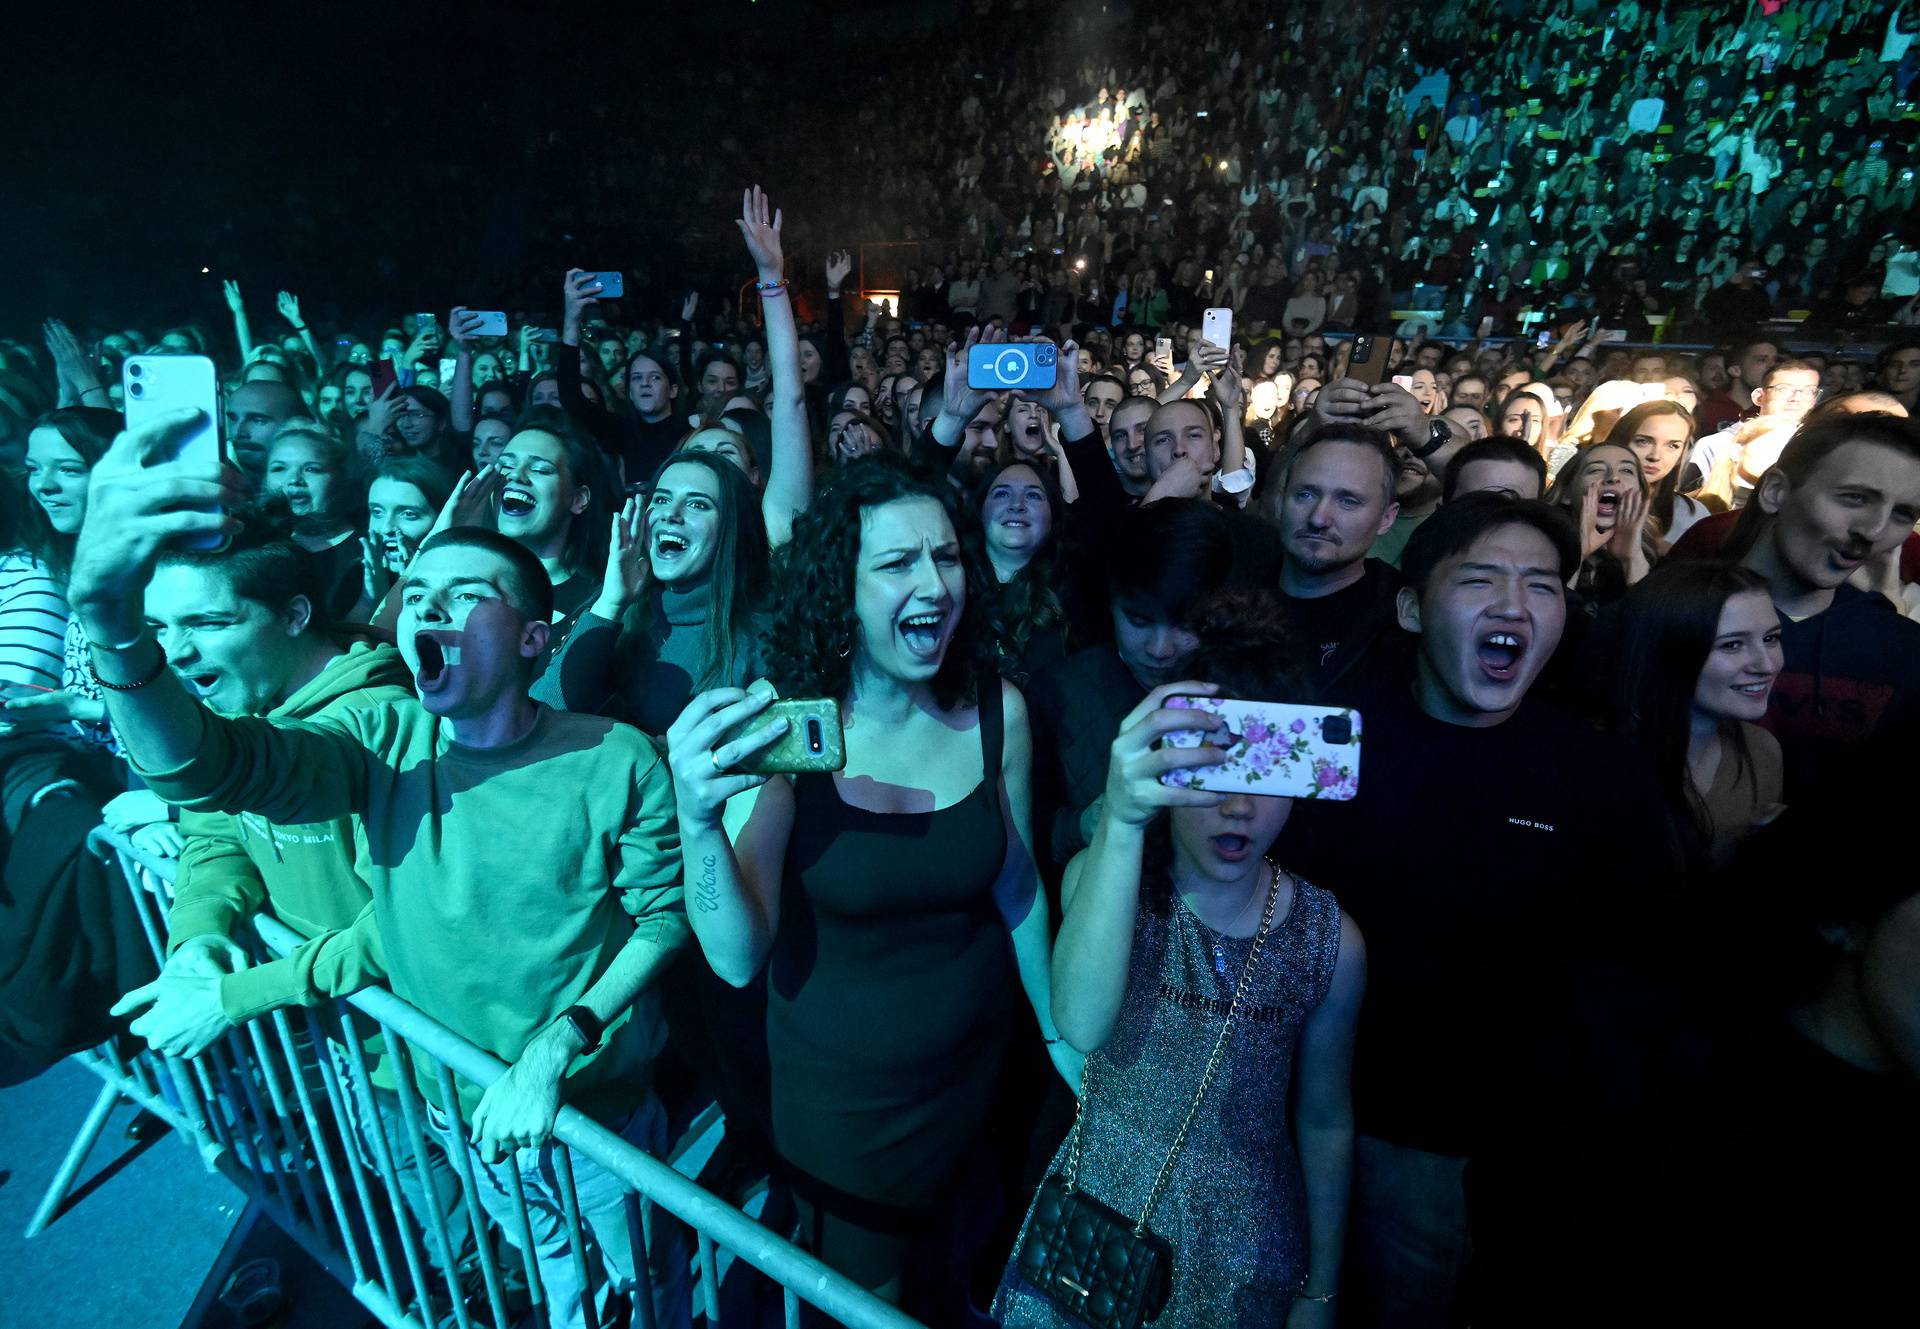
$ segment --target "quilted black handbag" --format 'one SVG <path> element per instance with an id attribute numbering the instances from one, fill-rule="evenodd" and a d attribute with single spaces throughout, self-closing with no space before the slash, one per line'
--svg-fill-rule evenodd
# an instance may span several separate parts
<path id="1" fill-rule="evenodd" d="M 1136 1222 L 1078 1188 L 1082 1120 L 1091 1092 L 1091 1056 L 1083 1068 L 1082 1084 L 1064 1172 L 1049 1176 L 1041 1187 L 1020 1239 L 1018 1260 L 1021 1276 L 1069 1318 L 1092 1329 L 1135 1329 L 1156 1319 L 1171 1295 L 1174 1253 L 1170 1243 L 1147 1228 L 1151 1213 L 1165 1189 L 1200 1106 L 1217 1071 L 1273 918 L 1280 872 L 1276 866 L 1261 923 L 1196 1094 Z"/>

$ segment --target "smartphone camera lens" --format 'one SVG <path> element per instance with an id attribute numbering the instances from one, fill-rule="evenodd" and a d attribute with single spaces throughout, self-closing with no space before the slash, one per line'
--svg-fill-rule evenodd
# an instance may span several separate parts
<path id="1" fill-rule="evenodd" d="M 820 722 L 816 719 L 808 719 L 806 726 L 807 747 L 810 754 L 817 755 L 823 751 L 824 745 Z"/>
<path id="2" fill-rule="evenodd" d="M 1323 721 L 1322 734 L 1326 741 L 1335 745 L 1345 745 L 1352 741 L 1351 717 L 1343 715 L 1328 715 Z"/>
<path id="3" fill-rule="evenodd" d="M 144 366 L 138 363 L 133 363 L 128 366 L 128 376 L 134 378 L 138 378 L 142 376 L 144 372 Z"/>
<path id="4" fill-rule="evenodd" d="M 139 397 L 143 395 L 143 385 L 136 381 L 128 385 L 127 392 L 134 397 Z"/>

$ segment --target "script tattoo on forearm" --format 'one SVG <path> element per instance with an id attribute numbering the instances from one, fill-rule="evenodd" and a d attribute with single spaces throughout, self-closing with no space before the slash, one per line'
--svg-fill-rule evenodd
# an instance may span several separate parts
<path id="1" fill-rule="evenodd" d="M 701 872 L 695 888 L 695 904 L 702 912 L 711 912 L 719 909 L 717 874 L 717 857 L 710 854 L 703 856 L 701 863 Z"/>

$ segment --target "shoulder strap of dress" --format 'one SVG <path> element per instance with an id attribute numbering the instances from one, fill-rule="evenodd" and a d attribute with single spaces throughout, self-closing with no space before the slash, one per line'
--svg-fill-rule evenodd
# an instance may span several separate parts
<path id="1" fill-rule="evenodd" d="M 981 680 L 978 706 L 983 754 L 983 779 L 991 786 L 997 786 L 1001 775 L 1004 741 L 1003 689 L 1001 680 L 997 673 L 990 673 Z"/>

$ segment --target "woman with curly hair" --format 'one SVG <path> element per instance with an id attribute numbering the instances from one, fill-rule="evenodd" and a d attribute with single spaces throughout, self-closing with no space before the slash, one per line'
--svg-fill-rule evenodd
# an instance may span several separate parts
<path id="1" fill-rule="evenodd" d="M 965 1294 L 955 1287 L 907 1285 L 909 1273 L 950 1280 L 955 1262 L 927 1243 L 944 1229 L 959 1181 L 976 1151 L 1012 1026 L 1015 973 L 1062 1075 L 1076 1080 L 1079 1062 L 1054 1036 L 1050 1006 L 1048 913 L 1029 850 L 1029 734 L 1022 695 L 976 663 L 988 648 L 981 611 L 983 576 L 948 484 L 883 453 L 840 467 L 796 525 L 777 572 L 774 618 L 763 644 L 772 687 L 722 688 L 697 696 L 668 732 L 694 932 L 714 971 L 738 987 L 765 969 L 774 1144 L 794 1189 L 808 1242 L 824 1262 L 895 1302 L 945 1313 Z M 786 731 L 781 721 L 748 738 L 733 735 L 766 707 L 774 692 L 837 700 L 846 735 L 843 770 L 786 777 L 739 774 L 739 763 Z"/>

